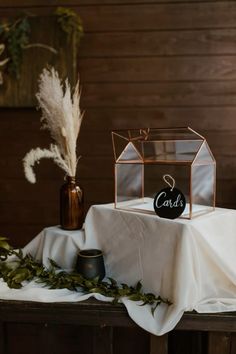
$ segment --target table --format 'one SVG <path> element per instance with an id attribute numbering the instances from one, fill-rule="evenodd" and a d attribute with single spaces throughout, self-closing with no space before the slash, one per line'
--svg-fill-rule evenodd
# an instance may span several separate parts
<path id="1" fill-rule="evenodd" d="M 93 244 L 104 250 L 107 272 L 119 281 L 132 284 L 141 279 L 145 290 L 153 292 L 171 300 L 174 304 L 168 308 L 159 308 L 153 321 L 146 321 L 135 312 L 130 313 L 135 322 L 152 333 L 163 334 L 173 329 L 180 319 L 185 311 L 195 310 L 201 313 L 211 312 L 236 311 L 236 214 L 235 210 L 217 208 L 214 212 L 209 213 L 191 220 L 181 219 L 169 220 L 160 218 L 154 215 L 148 215 L 135 212 L 130 212 L 114 209 L 113 204 L 90 207 L 85 224 L 86 246 L 91 248 Z"/>
<path id="2" fill-rule="evenodd" d="M 15 353 L 14 351 L 9 351 L 9 345 L 14 339 L 14 333 L 7 331 L 8 325 L 15 324 L 19 324 L 22 328 L 25 325 L 30 324 L 34 336 L 38 325 L 41 324 L 37 346 L 34 350 L 34 354 L 41 353 L 50 354 L 53 348 L 55 353 L 61 338 L 55 338 L 55 332 L 52 330 L 54 325 L 73 326 L 86 326 L 88 332 L 92 332 L 93 349 L 92 354 L 111 354 L 117 351 L 116 343 L 112 340 L 117 328 L 124 328 L 128 334 L 130 329 L 136 329 L 137 325 L 130 319 L 124 306 L 120 304 L 114 306 L 108 303 L 92 300 L 76 303 L 49 303 L 29 302 L 0 300 L 0 354 Z M 185 313 L 175 329 L 179 331 L 209 331 L 208 336 L 207 354 L 234 354 L 233 348 L 235 348 L 236 342 L 236 337 L 233 332 L 236 332 L 236 315 L 231 313 L 225 314 L 207 314 Z M 148 354 L 168 354 L 168 334 L 160 336 L 149 335 L 149 345 L 150 349 L 146 348 L 144 352 Z M 75 341 L 70 338 L 72 349 L 75 345 Z M 130 354 L 138 352 L 134 347 Z M 78 346 L 78 353 L 84 352 Z M 197 347 L 195 353 L 201 352 Z M 70 351 L 70 347 L 68 347 L 68 352 Z"/>
<path id="3" fill-rule="evenodd" d="M 236 269 L 235 264 L 236 236 L 236 210 L 217 209 L 213 212 L 191 220 L 178 219 L 174 220 L 161 219 L 154 215 L 145 215 L 140 213 L 123 211 L 114 209 L 113 204 L 104 205 L 92 206 L 87 214 L 84 231 L 73 231 L 69 232 L 56 227 L 44 229 L 30 244 L 25 247 L 24 252 L 29 252 L 38 259 L 42 259 L 46 265 L 48 256 L 55 259 L 59 264 L 68 269 L 73 268 L 78 248 L 101 248 L 104 252 L 107 275 L 127 284 L 132 285 L 141 279 L 145 292 L 150 291 L 170 299 L 174 304 L 170 306 L 161 305 L 152 317 L 149 306 L 139 307 L 140 304 L 124 298 L 122 300 L 130 316 L 137 324 L 151 333 L 161 335 L 170 331 L 176 326 L 185 311 L 195 310 L 201 313 L 213 313 L 236 310 Z M 22 290 L 8 290 L 5 284 L 0 284 L 0 298 L 5 299 L 12 299 L 41 301 L 45 302 L 80 301 L 87 299 L 90 295 L 82 295 L 65 289 L 57 290 L 40 289 L 36 284 L 30 283 Z M 108 300 L 99 294 L 94 294 L 98 300 Z"/>

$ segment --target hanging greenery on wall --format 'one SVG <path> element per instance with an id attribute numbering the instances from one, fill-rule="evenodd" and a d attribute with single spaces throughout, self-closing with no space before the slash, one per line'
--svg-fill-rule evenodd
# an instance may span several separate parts
<path id="1" fill-rule="evenodd" d="M 59 7 L 51 16 L 41 17 L 27 14 L 13 19 L 4 19 L 0 20 L 0 89 L 1 93 L 0 106 L 34 106 L 32 85 L 26 84 L 26 79 L 31 82 L 36 78 L 43 67 L 48 64 L 59 68 L 64 72 L 65 76 L 69 76 L 72 82 L 76 82 L 77 55 L 77 51 L 83 32 L 83 26 L 80 16 L 74 10 L 67 8 Z M 28 70 L 30 64 L 32 70 Z"/>
<path id="2" fill-rule="evenodd" d="M 83 34 L 83 27 L 81 19 L 79 15 L 74 11 L 69 8 L 59 7 L 55 10 L 55 14 L 57 17 L 57 21 L 61 29 L 67 36 L 67 40 L 68 42 L 73 41 L 75 41 L 75 45 L 78 46 L 80 42 L 80 40 Z"/>
<path id="3" fill-rule="evenodd" d="M 20 67 L 22 60 L 22 52 L 25 48 L 29 42 L 30 25 L 28 19 L 29 18 L 21 18 L 12 23 L 3 21 L 0 25 L 0 32 L 1 38 L 6 49 L 6 54 L 8 57 L 8 61 L 5 66 L 9 72 L 9 73 L 14 75 L 15 77 L 19 78 Z"/>

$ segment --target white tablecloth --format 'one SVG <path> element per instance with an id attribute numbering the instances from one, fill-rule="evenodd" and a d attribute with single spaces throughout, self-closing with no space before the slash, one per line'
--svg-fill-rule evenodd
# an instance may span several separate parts
<path id="1" fill-rule="evenodd" d="M 132 285 L 141 280 L 145 291 L 155 293 L 167 298 L 174 302 L 172 306 L 161 305 L 156 311 L 153 318 L 149 306 L 140 307 L 138 303 L 122 299 L 131 317 L 138 325 L 152 333 L 160 335 L 172 330 L 180 319 L 184 311 L 213 312 L 236 311 L 236 210 L 217 209 L 213 212 L 192 220 L 177 219 L 173 220 L 162 219 L 154 215 L 149 215 L 133 212 L 128 212 L 114 209 L 113 204 L 92 206 L 87 215 L 85 223 L 85 236 L 82 230 L 69 232 L 56 227 L 46 228 L 31 242 L 23 249 L 48 265 L 48 257 L 55 259 L 61 266 L 67 269 L 73 268 L 78 248 L 101 248 L 104 253 L 107 275 L 112 277 L 119 281 Z M 48 302 L 57 301 L 81 301 L 91 295 L 83 296 L 65 289 L 61 290 L 55 290 L 41 289 L 36 283 L 30 283 L 22 290 L 8 289 L 5 283 L 0 283 L 0 298 L 42 301 Z M 101 295 L 95 296 L 101 300 L 106 300 Z"/>

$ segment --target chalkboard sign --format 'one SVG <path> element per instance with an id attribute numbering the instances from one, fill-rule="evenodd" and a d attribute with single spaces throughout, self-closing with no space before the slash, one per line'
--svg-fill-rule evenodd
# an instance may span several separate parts
<path id="1" fill-rule="evenodd" d="M 183 194 L 179 189 L 175 188 L 169 188 L 169 187 L 164 189 L 157 193 L 154 199 L 154 209 L 157 215 L 161 217 L 170 219 L 174 219 L 178 217 L 182 214 L 184 210 L 186 205 L 186 201 L 184 196 Z"/>

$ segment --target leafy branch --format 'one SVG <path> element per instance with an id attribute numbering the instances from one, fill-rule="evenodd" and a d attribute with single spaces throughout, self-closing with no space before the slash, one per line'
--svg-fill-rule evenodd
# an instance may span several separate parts
<path id="1" fill-rule="evenodd" d="M 79 15 L 73 10 L 69 8 L 59 7 L 55 10 L 55 14 L 57 17 L 57 21 L 62 31 L 66 34 L 68 42 L 69 41 L 75 41 L 75 45 L 78 46 L 81 38 L 83 35 L 83 27 L 81 19 Z"/>
<path id="2" fill-rule="evenodd" d="M 0 275 L 10 288 L 20 289 L 25 281 L 30 281 L 34 279 L 39 283 L 47 286 L 51 289 L 61 289 L 65 288 L 74 291 L 81 291 L 86 294 L 91 293 L 98 293 L 108 297 L 112 297 L 115 304 L 123 297 L 127 297 L 129 300 L 136 301 L 140 301 L 142 306 L 147 304 L 151 306 L 152 315 L 158 306 L 162 303 L 169 305 L 172 303 L 168 300 L 150 293 L 144 293 L 142 290 L 142 285 L 140 281 L 134 286 L 129 286 L 126 284 L 118 284 L 116 280 L 108 277 L 108 281 L 99 281 L 99 278 L 89 279 L 84 278 L 81 274 L 74 272 L 70 273 L 63 271 L 51 258 L 50 261 L 51 266 L 48 270 L 39 262 L 35 261 L 31 255 L 24 256 L 22 250 L 14 250 L 8 243 L 6 238 L 0 236 Z M 8 259 L 9 255 L 12 258 Z"/>
<path id="3" fill-rule="evenodd" d="M 16 20 L 13 24 L 5 22 L 0 23 L 0 36 L 1 34 L 4 42 L 5 42 L 8 55 L 10 59 L 8 65 L 8 69 L 10 74 L 12 74 L 18 78 L 19 78 L 19 69 L 21 65 L 22 61 L 22 53 L 24 46 L 28 45 L 29 39 L 30 27 L 29 22 L 27 17 Z"/>

